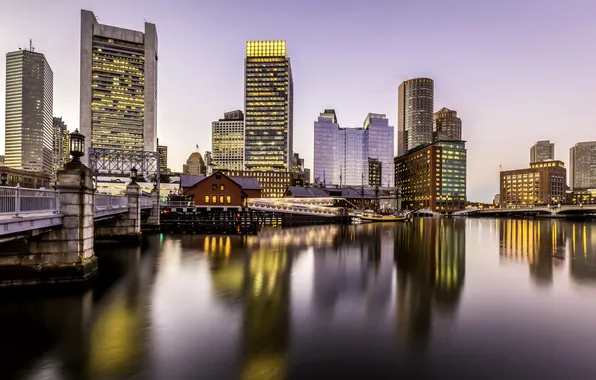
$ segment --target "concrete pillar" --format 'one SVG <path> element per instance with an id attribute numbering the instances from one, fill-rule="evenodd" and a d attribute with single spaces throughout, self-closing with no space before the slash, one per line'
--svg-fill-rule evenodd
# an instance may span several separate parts
<path id="1" fill-rule="evenodd" d="M 96 238 L 134 244 L 139 243 L 141 236 L 141 215 L 140 192 L 140 187 L 136 182 L 132 182 L 127 186 L 125 195 L 128 199 L 128 205 L 129 209 L 128 213 L 123 214 L 113 219 L 106 225 L 98 225 L 95 232 Z"/>
<path id="2" fill-rule="evenodd" d="M 91 170 L 79 162 L 71 162 L 57 172 L 56 188 L 59 192 L 60 209 L 63 219 L 63 225 L 48 232 L 30 239 L 28 254 L 2 256 L 0 262 L 0 285 L 30 285 L 48 283 L 74 282 L 88 280 L 97 270 L 97 259 L 94 254 L 94 197 Z"/>
<path id="3" fill-rule="evenodd" d="M 154 188 L 151 192 L 152 207 L 150 213 L 150 215 L 146 223 L 142 225 L 142 230 L 149 232 L 159 232 L 160 228 L 160 204 L 159 206 L 160 198 L 159 189 Z"/>

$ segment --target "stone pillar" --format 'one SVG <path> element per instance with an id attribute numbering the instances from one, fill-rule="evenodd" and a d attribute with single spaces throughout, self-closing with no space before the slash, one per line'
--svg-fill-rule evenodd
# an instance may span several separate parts
<path id="1" fill-rule="evenodd" d="M 0 264 L 1 278 L 1 285 L 27 285 L 83 281 L 89 279 L 97 270 L 97 259 L 94 253 L 94 197 L 91 170 L 79 162 L 70 162 L 62 169 L 57 172 L 56 188 L 59 192 L 60 210 L 63 220 L 62 226 L 30 239 L 28 254 L 20 255 L 3 256 Z"/>
<path id="2" fill-rule="evenodd" d="M 136 182 L 132 182 L 127 186 L 125 195 L 128 199 L 128 212 L 118 216 L 111 220 L 105 225 L 98 225 L 96 228 L 96 239 L 115 241 L 123 243 L 130 243 L 135 244 L 139 243 L 141 236 L 141 216 L 140 193 L 140 187 Z"/>
<path id="3" fill-rule="evenodd" d="M 154 188 L 151 192 L 152 207 L 150 213 L 150 215 L 146 223 L 142 225 L 142 230 L 145 231 L 159 232 L 160 228 L 160 204 L 159 206 L 160 198 L 159 189 Z"/>

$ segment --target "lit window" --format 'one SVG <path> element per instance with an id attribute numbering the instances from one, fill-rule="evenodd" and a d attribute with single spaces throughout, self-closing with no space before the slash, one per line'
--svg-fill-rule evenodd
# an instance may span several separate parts
<path id="1" fill-rule="evenodd" d="M 206 195 L 205 198 L 205 203 L 209 203 L 210 202 L 210 198 L 209 195 Z"/>
<path id="2" fill-rule="evenodd" d="M 229 196 L 225 197 L 228 199 L 226 199 L 228 204 L 232 203 L 231 202 L 231 196 Z"/>
<path id="3" fill-rule="evenodd" d="M 212 197 L 212 202 L 215 203 L 217 202 L 217 197 L 218 196 L 214 195 Z"/>
<path id="4" fill-rule="evenodd" d="M 223 204 L 224 202 L 224 197 L 222 194 L 219 198 L 219 202 Z"/>
<path id="5" fill-rule="evenodd" d="M 212 184 L 212 190 L 217 190 L 217 184 Z"/>
<path id="6" fill-rule="evenodd" d="M 225 187 L 222 183 L 220 186 L 220 191 L 224 191 Z"/>

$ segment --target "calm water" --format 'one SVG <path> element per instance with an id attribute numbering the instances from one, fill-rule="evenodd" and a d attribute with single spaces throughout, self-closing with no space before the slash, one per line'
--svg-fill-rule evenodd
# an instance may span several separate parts
<path id="1" fill-rule="evenodd" d="M 152 236 L 144 248 L 99 250 L 101 275 L 94 289 L 78 294 L 1 295 L 0 301 L 0 378 L 38 379 L 353 379 L 400 378 L 596 379 L 596 223 L 521 220 L 418 219 L 412 224 L 372 224 L 346 227 L 326 226 L 263 231 L 258 237 Z"/>

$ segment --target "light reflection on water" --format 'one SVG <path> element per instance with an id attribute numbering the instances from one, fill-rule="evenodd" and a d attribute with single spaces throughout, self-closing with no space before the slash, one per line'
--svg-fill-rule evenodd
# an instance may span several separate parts
<path id="1" fill-rule="evenodd" d="M 553 220 L 417 219 L 411 224 L 368 224 L 356 226 L 325 226 L 265 230 L 258 236 L 151 236 L 146 248 L 99 250 L 101 275 L 96 288 L 77 294 L 54 294 L 13 296 L 0 298 L 1 357 L 0 369 L 7 378 L 148 379 L 296 379 L 322 377 L 391 378 L 405 374 L 421 377 L 476 376 L 483 378 L 567 378 L 571 372 L 576 378 L 594 378 L 596 289 L 596 224 Z"/>

